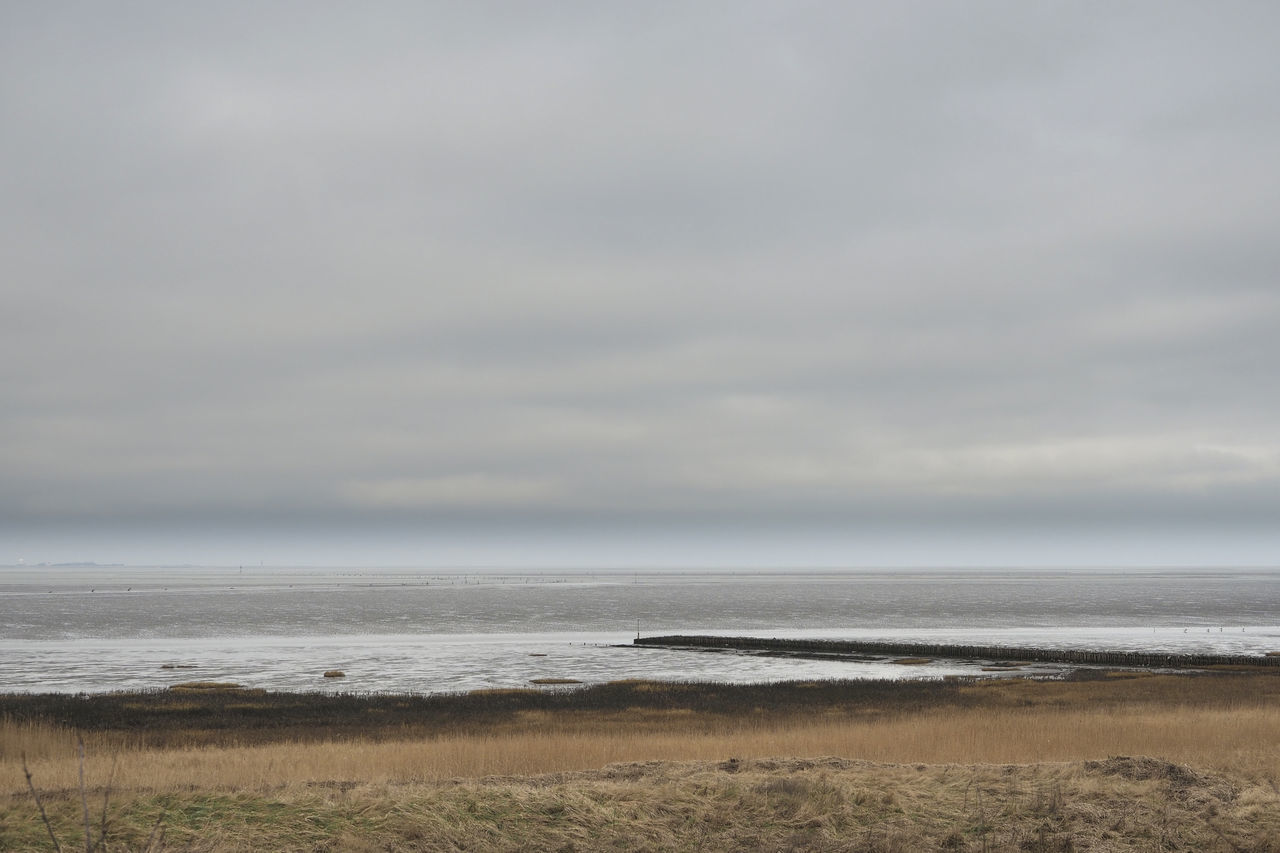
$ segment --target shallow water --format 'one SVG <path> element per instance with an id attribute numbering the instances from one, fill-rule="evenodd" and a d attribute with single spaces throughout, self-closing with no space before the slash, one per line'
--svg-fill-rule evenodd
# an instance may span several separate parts
<path id="1" fill-rule="evenodd" d="M 268 689 L 437 692 L 527 685 L 533 678 L 560 677 L 591 683 L 629 677 L 737 681 L 828 678 L 912 677 L 975 673 L 977 666 L 956 662 L 904 667 L 878 662 L 836 662 L 616 647 L 637 634 L 694 633 L 912 640 L 977 644 L 1254 654 L 1280 649 L 1280 572 L 1263 570 L 1061 571 L 638 572 L 453 574 L 400 569 L 0 568 L 0 690 L 82 692 L 156 688 L 187 680 L 225 680 Z M 330 668 L 346 671 L 344 679 L 323 679 Z"/>

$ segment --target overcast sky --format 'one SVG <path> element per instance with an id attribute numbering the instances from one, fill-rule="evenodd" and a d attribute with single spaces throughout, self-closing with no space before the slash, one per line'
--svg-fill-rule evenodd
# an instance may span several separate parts
<path id="1" fill-rule="evenodd" d="M 308 3 L 3 3 L 0 16 L 0 563 L 45 560 L 637 564 L 1280 563 L 1280 5 L 1270 2 L 537 3 Z"/>

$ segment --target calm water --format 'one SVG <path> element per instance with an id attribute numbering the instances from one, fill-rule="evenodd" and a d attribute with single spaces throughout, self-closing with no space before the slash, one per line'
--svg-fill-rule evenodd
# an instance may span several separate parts
<path id="1" fill-rule="evenodd" d="M 1280 570 L 1108 571 L 872 571 L 809 573 L 720 572 L 457 574 L 397 569 L 0 568 L 0 690 L 82 692 L 153 688 L 187 680 L 226 680 L 269 689 L 433 692 L 527 685 L 531 678 L 561 677 L 593 682 L 632 677 L 737 681 L 942 675 L 975 672 L 973 665 L 950 663 L 904 669 L 890 664 L 807 661 L 616 647 L 642 633 L 708 633 L 803 637 L 896 638 L 992 644 L 1255 653 L 1280 649 Z M 343 680 L 325 680 L 321 673 L 336 668 L 348 673 Z"/>

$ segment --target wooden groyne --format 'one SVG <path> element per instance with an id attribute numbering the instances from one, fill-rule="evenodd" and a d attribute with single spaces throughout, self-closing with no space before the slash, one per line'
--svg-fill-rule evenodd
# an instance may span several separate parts
<path id="1" fill-rule="evenodd" d="M 734 650 L 802 656 L 841 657 L 872 656 L 897 656 L 1077 664 L 1103 666 L 1170 668 L 1197 668 L 1213 666 L 1280 666 L 1280 656 L 1244 655 L 1186 654 L 1158 652 L 1130 652 L 995 646 L 978 646 L 898 642 L 703 636 L 676 636 L 636 638 L 633 643 L 640 646 L 718 650 Z"/>

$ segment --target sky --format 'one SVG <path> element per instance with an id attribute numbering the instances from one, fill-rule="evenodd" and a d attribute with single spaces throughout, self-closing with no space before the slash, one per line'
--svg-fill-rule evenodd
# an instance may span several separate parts
<path id="1" fill-rule="evenodd" d="M 1269 2 L 608 2 L 56 2 L 0 5 L 0 561 L 616 566 L 1170 565 L 1280 564 L 1280 167 L 1280 5 Z"/>

